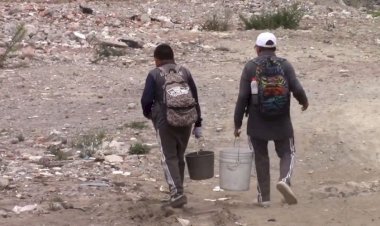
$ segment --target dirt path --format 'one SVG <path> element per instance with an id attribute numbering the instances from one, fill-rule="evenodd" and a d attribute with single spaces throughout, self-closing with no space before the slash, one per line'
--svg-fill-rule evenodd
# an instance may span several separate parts
<path id="1" fill-rule="evenodd" d="M 84 51 L 80 62 L 46 65 L 39 63 L 26 68 L 0 70 L 0 171 L 0 175 L 9 179 L 10 186 L 0 190 L 0 225 L 8 226 L 17 225 L 142 225 L 179 225 L 178 218 L 188 219 L 193 226 L 271 225 L 292 226 L 316 225 L 371 226 L 380 225 L 379 195 L 380 131 L 380 102 L 378 90 L 380 83 L 380 50 L 376 40 L 380 37 L 379 20 L 369 23 L 351 21 L 340 25 L 332 33 L 319 27 L 310 30 L 290 31 L 281 29 L 275 32 L 279 39 L 279 55 L 288 58 L 293 64 L 310 100 L 310 109 L 302 114 L 295 100 L 292 104 L 292 116 L 296 134 L 297 161 L 293 183 L 295 191 L 299 198 L 299 204 L 295 206 L 282 205 L 277 191 L 272 187 L 273 204 L 269 209 L 264 209 L 254 206 L 256 178 L 252 176 L 250 192 L 214 192 L 213 188 L 219 184 L 218 178 L 202 181 L 191 181 L 187 176 L 185 188 L 189 198 L 189 205 L 183 210 L 162 209 L 160 200 L 165 197 L 165 184 L 159 162 L 159 156 L 154 131 L 149 122 L 143 131 L 121 127 L 126 123 L 144 121 L 138 104 L 147 72 L 153 65 L 148 49 L 138 53 L 141 59 L 126 67 L 115 66 L 112 61 L 96 65 L 85 62 L 90 53 Z M 198 85 L 204 120 L 204 133 L 207 143 L 207 148 L 218 153 L 222 149 L 233 148 L 233 113 L 241 71 L 246 61 L 253 57 L 253 40 L 260 31 L 232 31 L 224 33 L 182 31 L 175 34 L 160 33 L 156 35 L 169 35 L 168 40 L 187 43 L 185 47 L 175 45 L 177 60 L 191 69 Z M 48 156 L 47 147 L 51 142 L 51 132 L 72 141 L 79 133 L 96 128 L 103 128 L 109 136 L 120 142 L 123 162 L 115 164 L 108 164 L 77 158 L 65 161 L 58 167 L 44 167 L 32 158 L 36 156 Z M 154 145 L 149 155 L 137 157 L 127 155 L 128 147 L 135 140 Z M 278 176 L 278 158 L 271 151 L 271 167 L 273 186 Z M 34 211 L 15 214 L 11 211 L 16 205 L 23 206 L 36 203 L 38 207 Z M 69 205 L 55 210 L 52 206 L 58 196 Z M 17 134 L 23 134 L 26 141 L 12 144 Z M 196 144 L 192 137 L 188 151 L 195 150 Z M 226 198 L 226 200 L 213 202 L 204 199 Z M 120 175 L 114 171 L 130 172 L 130 176 Z M 242 148 L 248 148 L 244 136 L 241 142 Z M 188 42 L 197 39 L 203 47 Z M 218 175 L 218 160 L 214 169 Z M 137 106 L 128 107 L 131 103 Z"/>

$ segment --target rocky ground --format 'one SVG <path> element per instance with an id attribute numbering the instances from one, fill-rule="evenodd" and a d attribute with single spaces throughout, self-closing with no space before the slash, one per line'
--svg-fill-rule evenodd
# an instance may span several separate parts
<path id="1" fill-rule="evenodd" d="M 293 1 L 177 1 L 90 1 L 81 3 L 94 10 L 93 15 L 80 12 L 78 1 L 58 1 L 1 2 L 0 4 L 0 54 L 20 23 L 25 23 L 27 34 L 18 51 L 11 54 L 0 74 L 0 225 L 191 225 L 195 226 L 270 225 L 342 225 L 363 226 L 380 224 L 379 195 L 380 132 L 378 128 L 380 103 L 378 90 L 380 71 L 380 18 L 373 18 L 365 8 L 357 9 L 342 4 L 338 1 L 301 1 L 305 14 L 299 30 L 276 29 L 279 45 L 278 54 L 289 59 L 293 64 L 310 100 L 310 109 L 302 114 L 295 100 L 292 107 L 293 121 L 296 131 L 297 163 L 293 183 L 300 202 L 295 207 L 281 204 L 279 193 L 273 188 L 273 204 L 268 210 L 254 206 L 256 179 L 252 174 L 251 189 L 247 192 L 218 191 L 218 154 L 220 150 L 233 149 L 233 114 L 241 71 L 245 63 L 254 56 L 253 43 L 259 31 L 242 31 L 238 16 L 286 4 Z M 190 68 L 198 86 L 204 121 L 204 133 L 207 149 L 216 152 L 215 178 L 204 181 L 193 181 L 186 177 L 186 191 L 190 203 L 182 211 L 161 207 L 160 200 L 168 195 L 160 164 L 159 150 L 152 125 L 143 118 L 139 101 L 147 73 L 153 66 L 152 50 L 160 42 L 168 42 L 174 47 L 177 62 Z M 231 12 L 231 26 L 228 32 L 211 32 L 202 30 L 202 24 L 212 14 L 219 13 L 223 16 L 226 9 Z M 130 146 L 137 143 L 144 143 L 152 149 L 148 155 L 128 155 Z M 79 144 L 95 138 L 96 133 L 103 142 L 86 153 Z M 119 55 L 97 59 L 101 45 L 117 49 L 112 54 Z M 274 186 L 278 173 L 278 161 L 272 151 L 272 178 Z M 188 152 L 198 150 L 197 142 L 191 137 Z M 244 136 L 240 142 L 241 148 L 248 148 Z M 118 39 L 135 41 L 125 43 Z"/>

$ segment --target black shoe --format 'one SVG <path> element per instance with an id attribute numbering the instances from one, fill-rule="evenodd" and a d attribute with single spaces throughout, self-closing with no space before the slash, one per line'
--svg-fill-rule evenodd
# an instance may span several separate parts
<path id="1" fill-rule="evenodd" d="M 170 206 L 173 208 L 182 208 L 186 203 L 187 205 L 187 197 L 185 195 L 181 194 L 177 194 L 177 195 L 172 196 L 170 200 Z"/>

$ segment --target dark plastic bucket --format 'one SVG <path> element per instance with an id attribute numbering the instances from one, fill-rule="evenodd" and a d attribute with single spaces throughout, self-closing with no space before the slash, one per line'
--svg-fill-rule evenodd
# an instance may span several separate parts
<path id="1" fill-rule="evenodd" d="M 214 152 L 210 151 L 200 151 L 198 152 L 194 152 L 190 153 L 185 156 L 188 169 L 190 177 L 190 179 L 195 180 L 203 180 L 212 178 L 214 175 Z"/>

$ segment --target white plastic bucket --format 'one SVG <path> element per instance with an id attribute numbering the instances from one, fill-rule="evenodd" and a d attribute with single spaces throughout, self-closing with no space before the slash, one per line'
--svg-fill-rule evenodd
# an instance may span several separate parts
<path id="1" fill-rule="evenodd" d="M 220 187 L 225 190 L 234 191 L 245 191 L 249 190 L 252 165 L 253 151 L 241 151 L 234 150 L 236 151 L 221 151 L 219 161 Z"/>

